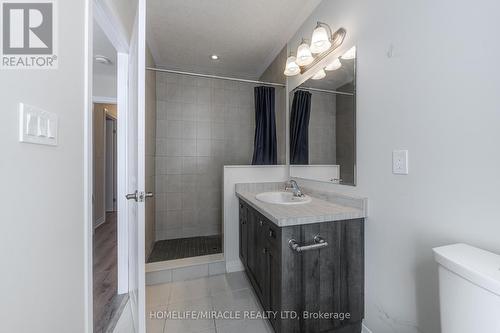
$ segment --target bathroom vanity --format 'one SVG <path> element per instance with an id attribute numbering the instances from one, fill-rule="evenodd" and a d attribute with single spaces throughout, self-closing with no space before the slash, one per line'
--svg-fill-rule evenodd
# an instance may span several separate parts
<path id="1" fill-rule="evenodd" d="M 310 201 L 303 204 L 276 204 L 259 201 L 256 197 L 260 191 L 238 183 L 236 193 L 239 199 L 239 247 L 240 257 L 250 281 L 265 311 L 269 311 L 269 319 L 275 332 L 292 333 L 315 333 L 324 332 L 347 333 L 360 333 L 364 310 L 364 231 L 365 201 L 356 202 L 343 198 L 337 203 L 334 199 L 329 201 L 309 195 Z"/>

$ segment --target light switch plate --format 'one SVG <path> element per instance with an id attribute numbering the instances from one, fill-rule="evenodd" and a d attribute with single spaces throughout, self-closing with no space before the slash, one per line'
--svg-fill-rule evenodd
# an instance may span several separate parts
<path id="1" fill-rule="evenodd" d="M 394 150 L 393 153 L 393 174 L 406 175 L 408 174 L 408 150 Z"/>
<path id="2" fill-rule="evenodd" d="M 19 138 L 20 142 L 37 144 L 55 146 L 58 144 L 57 136 L 58 126 L 58 119 L 56 114 L 48 112 L 39 108 L 21 103 L 19 105 Z"/>

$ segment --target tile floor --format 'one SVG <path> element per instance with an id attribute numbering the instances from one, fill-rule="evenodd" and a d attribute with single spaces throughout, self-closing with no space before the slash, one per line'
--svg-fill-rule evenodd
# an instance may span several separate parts
<path id="1" fill-rule="evenodd" d="M 215 235 L 211 236 L 193 237 L 187 238 L 175 239 L 156 241 L 147 262 L 149 263 L 172 260 L 216 254 L 222 252 L 222 239 L 221 235 Z"/>
<path id="2" fill-rule="evenodd" d="M 146 294 L 147 312 L 147 333 L 230 333 L 234 332 L 243 333 L 273 333 L 271 325 L 263 319 L 189 319 L 159 319 L 163 311 L 242 311 L 263 311 L 244 272 L 238 272 L 185 281 L 175 282 L 151 286 L 147 286 Z M 159 311 L 160 315 L 154 316 Z"/>

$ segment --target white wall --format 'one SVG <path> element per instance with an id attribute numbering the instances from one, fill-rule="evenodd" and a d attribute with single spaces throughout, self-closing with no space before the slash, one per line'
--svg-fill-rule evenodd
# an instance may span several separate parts
<path id="1" fill-rule="evenodd" d="M 117 98 L 117 77 L 112 75 L 98 74 L 94 73 L 93 80 L 93 97 L 104 97 L 108 99 L 112 100 Z"/>
<path id="2" fill-rule="evenodd" d="M 58 8 L 59 68 L 55 70 L 2 70 L 0 76 L 0 108 L 1 112 L 0 131 L 2 138 L 0 145 L 2 156 L 0 164 L 0 177 L 3 189 L 0 193 L 0 261 L 2 265 L 0 277 L 0 319 L 2 332 L 83 332 L 85 319 L 84 312 L 84 231 L 87 224 L 84 220 L 83 159 L 84 136 L 85 90 L 84 77 L 85 47 L 85 7 L 87 0 L 57 1 Z M 18 143 L 18 105 L 21 101 L 57 114 L 59 118 L 59 145 L 55 147 Z"/>
<path id="3" fill-rule="evenodd" d="M 224 257 L 226 264 L 226 272 L 240 271 L 244 269 L 239 257 L 239 214 L 238 199 L 235 194 L 235 185 L 240 183 L 278 182 L 287 180 L 288 171 L 288 167 L 281 165 L 275 166 L 224 166 L 223 185 L 223 225 Z"/>
<path id="4" fill-rule="evenodd" d="M 349 42 L 358 44 L 357 129 L 358 186 L 317 185 L 340 192 L 369 197 L 369 217 L 366 224 L 366 325 L 375 333 L 440 333 L 437 270 L 430 248 L 450 243 L 464 242 L 500 253 L 498 208 L 500 188 L 498 143 L 500 139 L 500 74 L 500 45 L 498 41 L 500 3 L 492 0 L 472 2 L 460 1 L 338 0 L 323 2 L 292 41 L 296 42 L 311 32 L 317 19 L 329 23 L 335 28 L 342 26 L 347 29 Z M 392 149 L 410 149 L 410 172 L 409 176 L 396 176 L 391 173 L 391 153 Z M 392 44 L 393 57 L 387 57 Z"/>

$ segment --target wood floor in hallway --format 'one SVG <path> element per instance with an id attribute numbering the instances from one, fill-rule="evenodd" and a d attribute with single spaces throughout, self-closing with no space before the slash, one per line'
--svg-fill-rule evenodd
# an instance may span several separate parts
<path id="1" fill-rule="evenodd" d="M 93 295 L 94 299 L 93 303 L 94 317 L 94 333 L 102 333 L 106 332 L 115 325 L 122 308 L 126 303 L 128 295 L 117 295 L 117 287 L 118 281 L 117 270 L 117 217 L 116 212 L 106 213 L 106 222 L 96 228 L 93 238 Z"/>

